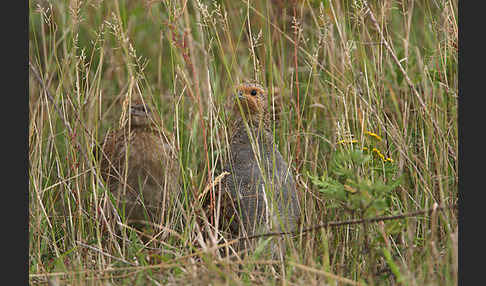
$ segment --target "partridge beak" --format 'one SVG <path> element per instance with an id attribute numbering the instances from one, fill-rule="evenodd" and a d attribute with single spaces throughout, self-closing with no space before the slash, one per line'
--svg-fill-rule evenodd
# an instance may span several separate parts
<path id="1" fill-rule="evenodd" d="M 146 107 L 142 104 L 137 104 L 132 106 L 131 107 L 130 112 L 132 115 L 145 116 L 150 114 L 151 112 L 151 110 L 147 107 Z"/>
<path id="2" fill-rule="evenodd" d="M 239 99 L 243 99 L 246 97 L 244 96 L 242 91 L 238 91 L 237 90 L 236 95 Z"/>

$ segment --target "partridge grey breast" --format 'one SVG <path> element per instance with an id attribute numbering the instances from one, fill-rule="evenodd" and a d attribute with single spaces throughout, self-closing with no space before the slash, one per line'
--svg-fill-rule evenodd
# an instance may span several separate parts
<path id="1" fill-rule="evenodd" d="M 103 154 L 101 158 L 101 166 L 102 174 L 119 207 L 125 205 L 125 213 L 129 221 L 148 220 L 159 224 L 163 214 L 169 214 L 171 206 L 180 189 L 178 179 L 177 161 L 167 132 L 160 132 L 155 123 L 154 117 L 147 106 L 140 100 L 134 100 L 129 110 L 130 120 L 119 129 L 108 133 L 105 137 L 103 145 Z"/>
<path id="2" fill-rule="evenodd" d="M 229 151 L 229 163 L 225 168 L 230 174 L 225 177 L 224 184 L 230 202 L 225 204 L 225 218 L 231 217 L 236 218 L 230 226 L 232 233 L 237 232 L 241 235 L 253 235 L 269 231 L 292 231 L 296 230 L 300 216 L 300 207 L 298 201 L 296 187 L 291 170 L 278 150 L 269 127 L 269 118 L 266 114 L 266 92 L 261 86 L 255 83 L 242 83 L 236 89 L 235 117 Z"/>

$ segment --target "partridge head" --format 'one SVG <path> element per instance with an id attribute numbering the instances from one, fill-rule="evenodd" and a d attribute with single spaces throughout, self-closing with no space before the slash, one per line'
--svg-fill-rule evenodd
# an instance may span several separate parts
<path id="1" fill-rule="evenodd" d="M 267 102 L 267 93 L 264 87 L 257 83 L 248 81 L 237 85 L 235 89 L 235 103 L 234 108 L 237 115 L 240 111 L 240 106 L 243 113 L 251 119 L 262 115 L 266 112 Z"/>

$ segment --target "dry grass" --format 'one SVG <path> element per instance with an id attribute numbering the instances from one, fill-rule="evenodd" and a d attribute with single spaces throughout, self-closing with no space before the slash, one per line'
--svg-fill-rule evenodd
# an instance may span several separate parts
<path id="1" fill-rule="evenodd" d="M 388 207 L 383 215 L 394 215 L 456 204 L 457 198 L 457 94 L 458 90 L 457 39 L 457 0 L 421 1 L 297 1 L 129 1 L 31 1 L 29 6 L 29 271 L 31 284 L 66 283 L 73 285 L 271 284 L 388 285 L 457 285 L 457 214 L 454 209 L 447 208 L 409 218 L 363 224 L 353 224 L 307 232 L 286 242 L 289 247 L 286 260 L 270 260 L 263 253 L 268 238 L 262 238 L 258 249 L 246 256 L 231 252 L 232 241 L 228 241 L 209 223 L 218 217 L 218 184 L 214 182 L 221 174 L 228 144 L 227 120 L 233 86 L 243 78 L 256 78 L 268 87 L 275 124 L 274 131 L 280 151 L 294 169 L 303 213 L 303 228 L 330 221 L 361 219 L 359 215 L 334 206 L 338 203 L 323 194 L 311 178 L 326 176 L 332 172 L 330 161 L 341 147 L 340 140 L 355 140 L 354 146 L 364 147 L 370 131 L 383 138 L 376 146 L 384 157 L 389 157 L 402 180 L 387 199 Z M 179 205 L 179 216 L 163 225 L 148 226 L 142 232 L 122 223 L 109 232 L 101 204 L 109 196 L 92 149 L 100 145 L 107 130 L 118 126 L 119 104 L 128 95 L 139 90 L 162 118 L 163 128 L 175 134 L 183 193 Z M 202 192 L 214 208 L 205 218 L 199 199 Z M 226 251 L 233 253 L 229 258 L 222 255 Z"/>

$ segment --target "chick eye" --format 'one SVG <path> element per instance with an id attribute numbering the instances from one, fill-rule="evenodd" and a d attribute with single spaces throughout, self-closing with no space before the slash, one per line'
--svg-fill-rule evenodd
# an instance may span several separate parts
<path id="1" fill-rule="evenodd" d="M 257 91 L 254 89 L 253 90 L 252 89 L 250 93 L 252 96 L 256 96 L 257 95 Z"/>

